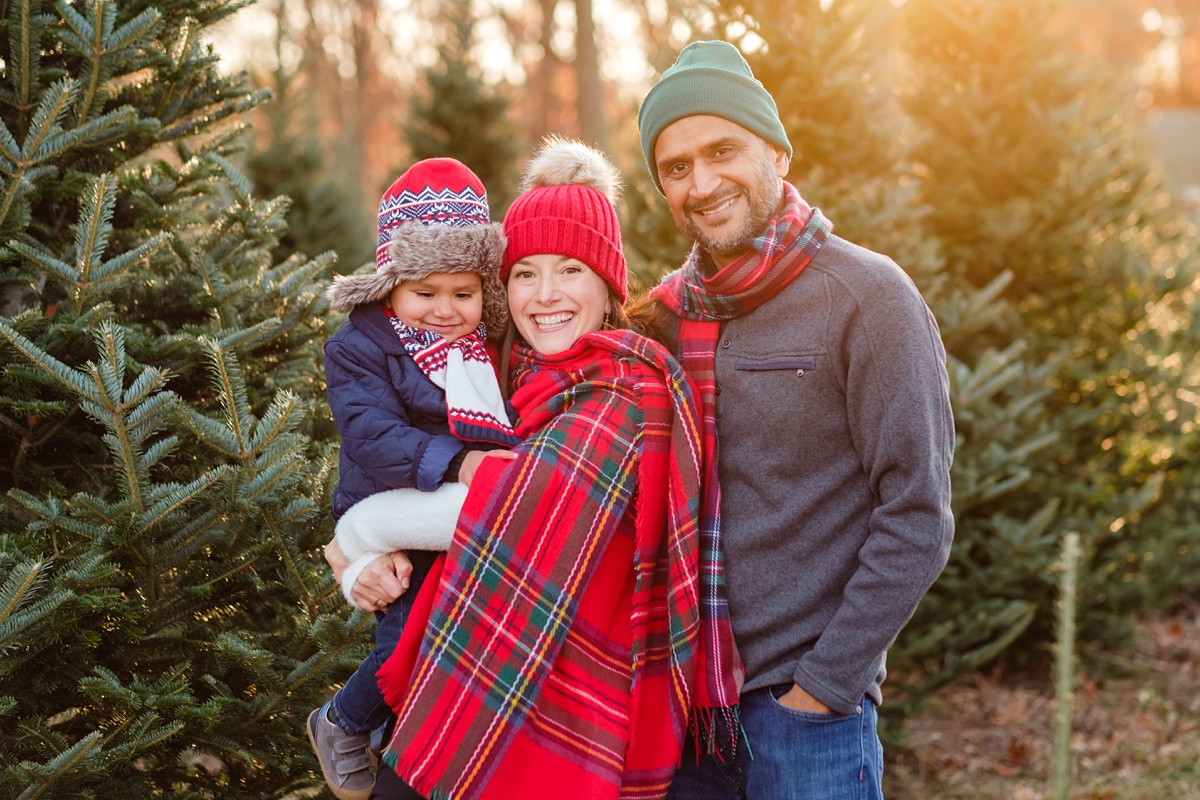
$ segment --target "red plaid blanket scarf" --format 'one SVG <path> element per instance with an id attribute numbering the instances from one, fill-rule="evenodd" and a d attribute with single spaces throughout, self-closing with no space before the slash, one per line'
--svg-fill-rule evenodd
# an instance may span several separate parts
<path id="1" fill-rule="evenodd" d="M 546 358 L 519 348 L 514 404 L 519 412 L 518 434 L 526 438 L 514 463 L 487 458 L 476 476 L 441 573 L 428 577 L 396 653 L 379 672 L 380 685 L 399 720 L 383 759 L 418 791 L 431 798 L 520 798 L 563 795 L 581 798 L 663 798 L 679 760 L 690 712 L 735 706 L 741 672 L 726 615 L 709 621 L 700 600 L 704 583 L 724 580 L 720 551 L 704 551 L 699 530 L 705 448 L 693 389 L 678 365 L 655 343 L 626 331 L 588 333 L 567 352 Z"/>

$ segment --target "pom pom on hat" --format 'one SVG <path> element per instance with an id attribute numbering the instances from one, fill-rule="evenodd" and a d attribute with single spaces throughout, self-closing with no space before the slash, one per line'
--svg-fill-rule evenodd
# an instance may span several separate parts
<path id="1" fill-rule="evenodd" d="M 627 297 L 627 268 L 622 246 L 620 227 L 614 205 L 619 196 L 621 183 L 619 171 L 604 154 L 580 142 L 550 136 L 526 166 L 519 188 L 522 193 L 512 204 L 503 222 L 507 245 L 499 279 L 506 281 L 514 263 L 528 256 L 542 254 L 565 255 L 583 262 L 606 282 L 623 303 Z"/>

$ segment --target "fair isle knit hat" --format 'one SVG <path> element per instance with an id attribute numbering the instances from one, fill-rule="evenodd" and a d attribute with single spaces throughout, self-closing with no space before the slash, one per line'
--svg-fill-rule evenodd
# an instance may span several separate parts
<path id="1" fill-rule="evenodd" d="M 655 148 L 658 137 L 667 126 L 687 116 L 710 115 L 726 119 L 748 130 L 785 151 L 790 158 L 793 152 L 773 98 L 755 77 L 743 56 L 732 44 L 722 41 L 700 41 L 687 45 L 646 96 L 639 109 L 638 124 L 643 153 L 656 187 L 663 192 L 655 164 Z"/>
<path id="2" fill-rule="evenodd" d="M 627 269 L 622 244 L 620 227 L 614 204 L 618 198 L 621 185 L 619 171 L 604 154 L 580 142 L 550 136 L 527 165 L 519 188 L 521 193 L 509 208 L 503 223 L 507 244 L 499 278 L 505 282 L 514 263 L 528 256 L 543 254 L 565 255 L 584 263 L 610 286 L 623 304 L 627 298 Z"/>
<path id="3" fill-rule="evenodd" d="M 384 302 L 395 287 L 406 280 L 419 280 L 434 273 L 479 273 L 483 288 L 483 323 L 494 337 L 507 326 L 507 296 L 498 276 L 505 243 L 500 225 L 490 221 L 486 191 L 480 179 L 468 167 L 453 158 L 430 158 L 415 163 L 389 187 L 380 200 L 375 270 L 373 274 L 337 275 L 326 293 L 334 310 L 345 311 L 362 304 Z"/>
<path id="4" fill-rule="evenodd" d="M 418 162 L 398 178 L 382 196 L 379 207 L 376 259 L 377 269 L 382 269 L 390 258 L 387 247 L 397 226 L 410 221 L 418 221 L 427 226 L 433 224 L 448 225 L 461 228 L 491 222 L 486 191 L 480 179 L 466 166 L 453 158 L 430 158 Z"/>

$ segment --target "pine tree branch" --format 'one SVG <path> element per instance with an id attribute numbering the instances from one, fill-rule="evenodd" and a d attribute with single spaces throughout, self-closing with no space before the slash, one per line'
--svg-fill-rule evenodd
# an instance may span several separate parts
<path id="1" fill-rule="evenodd" d="M 115 178 L 110 172 L 100 176 L 94 181 L 90 191 L 85 197 L 76 229 L 75 246 L 78 260 L 75 314 L 81 313 L 86 288 L 91 279 L 93 263 L 101 262 L 112 230 L 111 222 L 115 205 Z"/>
<path id="2" fill-rule="evenodd" d="M 313 598 L 298 569 L 294 558 L 283 537 L 275 520 L 267 514 L 266 524 L 272 540 L 274 542 L 276 555 L 282 560 L 289 576 L 293 582 L 293 591 L 299 591 L 304 602 L 310 618 L 315 614 L 316 608 Z"/>
<path id="3" fill-rule="evenodd" d="M 29 786 L 16 800 L 35 800 L 42 797 L 57 797 L 57 784 L 71 779 L 75 769 L 81 766 L 86 762 L 100 756 L 100 747 L 104 740 L 100 731 L 90 733 L 43 765 L 24 763 L 19 765 L 29 778 Z"/>
<path id="4" fill-rule="evenodd" d="M 144 56 L 132 59 L 132 63 L 126 63 L 152 40 L 159 27 L 161 15 L 156 9 L 147 9 L 115 31 L 116 5 L 102 0 L 94 0 L 87 8 L 88 14 L 86 18 L 63 0 L 57 0 L 56 7 L 67 27 L 62 38 L 73 46 L 89 64 L 88 76 L 77 112 L 78 124 L 86 122 L 98 95 L 118 64 L 131 72 L 140 69 Z"/>
<path id="5" fill-rule="evenodd" d="M 10 573 L 8 578 L 0 588 L 0 599 L 3 603 L 0 607 L 0 631 L 3 631 L 5 625 L 21 604 L 27 594 L 37 582 L 39 574 L 46 565 L 42 562 L 32 561 L 25 561 L 15 566 Z M 6 636 L 0 633 L 0 649 Z"/>
<path id="6" fill-rule="evenodd" d="M 7 66 L 13 73 L 14 82 L 17 86 L 18 108 L 25 112 L 34 107 L 33 96 L 36 87 L 36 77 L 39 72 L 41 58 L 40 37 L 41 29 L 47 20 L 46 15 L 35 13 L 35 3 L 30 0 L 16 0 L 19 4 L 19 19 L 10 31 L 10 40 L 16 55 Z"/>
<path id="7" fill-rule="evenodd" d="M 157 548 L 156 559 L 163 569 L 173 569 L 180 566 L 209 543 L 217 539 L 224 539 L 222 546 L 226 551 L 232 551 L 224 531 L 225 514 L 218 510 L 209 509 L 198 515 L 189 517 L 187 523 L 178 529 L 167 541 Z"/>
<path id="8" fill-rule="evenodd" d="M 80 279 L 77 272 L 72 266 L 37 248 L 20 240 L 13 240 L 8 243 L 9 248 L 23 256 L 35 265 L 47 272 L 61 277 L 73 285 Z"/>
<path id="9" fill-rule="evenodd" d="M 21 149 L 6 124 L 0 121 L 0 157 L 3 157 L 5 163 L 2 165 L 4 174 L 11 176 L 15 174 L 16 164 L 21 158 Z"/>
<path id="10" fill-rule="evenodd" d="M 0 318 L 0 335 L 33 365 L 40 368 L 40 374 L 54 384 L 74 395 L 92 399 L 88 385 L 79 373 L 40 348 L 10 326 L 5 319 Z"/>
<path id="11" fill-rule="evenodd" d="M 222 343 L 203 337 L 200 342 L 206 349 L 210 367 L 210 373 L 225 409 L 227 424 L 237 443 L 239 460 L 245 460 L 249 458 L 251 450 L 248 439 L 254 424 L 249 416 L 248 399 L 236 356 L 227 359 Z"/>
<path id="12" fill-rule="evenodd" d="M 147 509 L 137 520 L 137 524 L 141 531 L 148 532 L 161 524 L 170 516 L 184 507 L 226 476 L 230 469 L 224 465 L 212 469 L 186 485 L 165 487 L 170 489 L 170 496 Z"/>
<path id="13" fill-rule="evenodd" d="M 44 141 L 51 136 L 56 123 L 64 111 L 71 95 L 73 84 L 68 78 L 57 82 L 38 105 L 28 137 L 20 150 L 18 158 L 14 160 L 14 171 L 0 204 L 0 223 L 6 221 L 14 202 L 22 190 L 22 180 L 35 162 L 34 158 Z"/>
<path id="14" fill-rule="evenodd" d="M 90 63 L 90 69 L 79 106 L 77 119 L 81 122 L 85 121 L 101 81 L 101 68 L 106 28 L 111 28 L 116 10 L 105 4 L 105 0 L 93 0 L 87 6 L 92 19 L 86 20 L 71 7 L 59 0 L 56 6 L 74 37 L 63 36 L 69 41 L 73 41 Z"/>

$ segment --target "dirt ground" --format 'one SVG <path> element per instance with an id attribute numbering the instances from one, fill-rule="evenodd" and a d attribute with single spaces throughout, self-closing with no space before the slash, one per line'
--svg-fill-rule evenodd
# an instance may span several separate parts
<path id="1" fill-rule="evenodd" d="M 1071 753 L 1073 760 L 1072 800 L 1200 800 L 1200 603 L 1189 603 L 1186 608 L 1165 618 L 1139 621 L 1133 653 L 1109 654 L 1093 649 L 1081 653 Z M 885 795 L 891 800 L 1048 800 L 1053 796 L 1050 787 L 1054 702 L 1049 677 L 974 675 L 937 693 L 928 710 L 907 721 L 904 748 L 893 747 L 885 767 Z M 1114 654 L 1124 663 L 1121 677 L 1096 677 L 1114 672 L 1094 666 L 1103 661 L 1112 664 Z"/>

